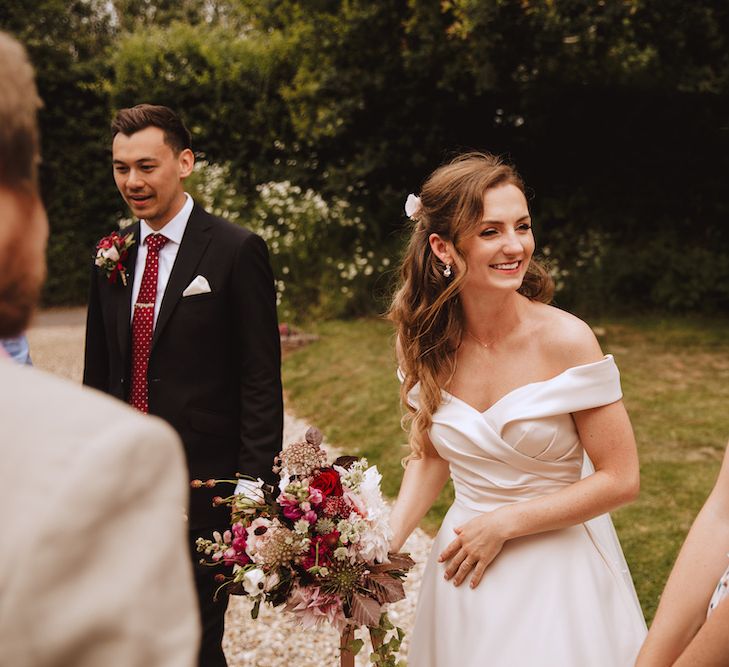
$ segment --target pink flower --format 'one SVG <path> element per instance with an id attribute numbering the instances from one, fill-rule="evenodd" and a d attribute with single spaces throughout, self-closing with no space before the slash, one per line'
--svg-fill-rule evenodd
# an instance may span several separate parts
<path id="1" fill-rule="evenodd" d="M 289 519 L 296 520 L 302 516 L 303 512 L 300 508 L 298 499 L 293 495 L 285 493 L 281 493 L 277 500 L 278 504 L 282 507 L 284 516 Z"/>
<path id="2" fill-rule="evenodd" d="M 341 598 L 336 595 L 322 593 L 319 587 L 296 587 L 292 590 L 285 609 L 291 612 L 297 617 L 304 628 L 312 628 L 324 622 L 328 622 L 340 632 L 344 630 L 347 622 L 344 613 Z"/>
<path id="3" fill-rule="evenodd" d="M 304 513 L 302 518 L 307 521 L 311 524 L 315 524 L 318 519 L 317 513 L 312 510 L 310 510 L 305 513 Z"/>
<path id="4" fill-rule="evenodd" d="M 324 500 L 324 496 L 320 489 L 313 487 L 309 487 L 309 501 L 311 505 L 316 506 L 320 505 Z"/>
<path id="5" fill-rule="evenodd" d="M 234 551 L 235 555 L 231 557 L 225 557 L 224 562 L 227 565 L 246 565 L 252 562 L 249 556 L 245 553 L 235 553 Z"/>
<path id="6" fill-rule="evenodd" d="M 298 520 L 304 514 L 302 510 L 296 505 L 287 505 L 283 507 L 283 513 L 286 518 L 293 520 Z"/>

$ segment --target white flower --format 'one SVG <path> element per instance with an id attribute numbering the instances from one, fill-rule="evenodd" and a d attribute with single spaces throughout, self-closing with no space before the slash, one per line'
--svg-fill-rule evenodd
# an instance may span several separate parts
<path id="1" fill-rule="evenodd" d="M 255 597 L 263 593 L 266 585 L 266 577 L 264 573 L 261 569 L 256 568 L 247 571 L 244 575 L 242 583 L 245 590 L 251 597 Z"/>
<path id="2" fill-rule="evenodd" d="M 368 515 L 372 520 L 377 520 L 388 513 L 388 510 L 381 493 L 380 484 L 382 477 L 376 466 L 372 466 L 365 471 L 359 488 L 359 494 L 363 500 L 368 510 Z"/>
<path id="3" fill-rule="evenodd" d="M 414 219 L 421 207 L 421 199 L 412 193 L 408 195 L 405 205 L 405 213 L 410 219 Z"/>
<path id="4" fill-rule="evenodd" d="M 238 498 L 239 504 L 243 507 L 256 507 L 261 505 L 264 501 L 263 487 L 264 483 L 261 479 L 254 480 L 244 479 L 239 479 L 233 494 L 244 498 Z"/>
<path id="5" fill-rule="evenodd" d="M 357 512 L 352 512 L 346 520 L 340 520 L 337 525 L 337 530 L 340 534 L 340 541 L 344 544 L 349 544 L 353 545 L 358 543 L 361 538 L 361 534 L 368 529 L 367 522 L 361 518 Z"/>
<path id="6" fill-rule="evenodd" d="M 335 525 L 332 519 L 325 517 L 318 519 L 315 525 L 315 529 L 317 533 L 322 535 L 331 533 L 335 529 Z"/>
<path id="7" fill-rule="evenodd" d="M 291 481 L 289 473 L 284 469 L 281 473 L 279 484 L 279 489 L 281 492 L 285 492 L 287 487 L 290 485 Z"/>
<path id="8" fill-rule="evenodd" d="M 388 521 L 382 521 L 372 525 L 360 534 L 360 539 L 357 548 L 360 557 L 367 563 L 380 562 L 386 562 L 391 538 L 391 531 Z"/>
<path id="9" fill-rule="evenodd" d="M 310 527 L 309 522 L 303 519 L 300 519 L 295 522 L 294 527 L 295 532 L 305 535 L 307 534 Z"/>
<path id="10" fill-rule="evenodd" d="M 253 559 L 257 549 L 258 542 L 266 538 L 266 534 L 272 522 L 268 519 L 261 517 L 254 520 L 246 529 L 246 554 Z"/>
<path id="11" fill-rule="evenodd" d="M 365 508 L 367 528 L 359 531 L 359 539 L 357 543 L 357 549 L 361 558 L 370 563 L 375 561 L 384 562 L 387 558 L 389 545 L 392 535 L 389 519 L 389 510 L 383 499 L 380 487 L 381 475 L 374 465 L 363 472 L 357 495 L 345 493 L 345 497 L 359 509 Z"/>
<path id="12" fill-rule="evenodd" d="M 336 465 L 332 467 L 339 473 L 342 483 L 346 488 L 355 493 L 359 491 L 359 487 L 363 479 L 364 472 L 368 467 L 368 462 L 366 458 L 362 458 L 357 461 L 353 462 L 348 469 Z"/>
<path id="13" fill-rule="evenodd" d="M 234 493 L 237 494 L 245 494 L 252 498 L 260 498 L 262 494 L 257 492 L 262 489 L 264 482 L 260 479 L 255 480 L 242 478 L 238 480 Z"/>
<path id="14" fill-rule="evenodd" d="M 102 254 L 104 258 L 113 262 L 118 262 L 120 255 L 116 247 L 112 245 L 112 247 L 102 250 Z"/>
<path id="15" fill-rule="evenodd" d="M 347 548 L 342 546 L 334 550 L 333 555 L 334 558 L 341 561 L 349 557 L 349 552 Z"/>

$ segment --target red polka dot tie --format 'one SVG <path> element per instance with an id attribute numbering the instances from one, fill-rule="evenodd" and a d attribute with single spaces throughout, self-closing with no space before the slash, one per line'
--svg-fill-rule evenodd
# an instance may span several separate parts
<path id="1" fill-rule="evenodd" d="M 154 312 L 156 299 L 159 262 L 159 252 L 169 239 L 160 234 L 151 234 L 146 237 L 145 242 L 147 249 L 146 262 L 132 320 L 132 382 L 129 399 L 129 403 L 144 413 L 148 413 L 148 385 L 147 372 L 152 340 L 154 324 Z"/>

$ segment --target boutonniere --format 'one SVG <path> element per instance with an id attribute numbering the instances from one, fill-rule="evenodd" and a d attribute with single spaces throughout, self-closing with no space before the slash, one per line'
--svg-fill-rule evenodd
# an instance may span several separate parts
<path id="1" fill-rule="evenodd" d="M 135 242 L 132 231 L 123 235 L 116 231 L 111 234 L 102 238 L 97 244 L 96 249 L 96 253 L 95 264 L 105 272 L 108 280 L 111 284 L 115 284 L 118 276 L 125 287 L 127 285 L 126 268 L 124 264 L 128 256 L 128 250 Z"/>

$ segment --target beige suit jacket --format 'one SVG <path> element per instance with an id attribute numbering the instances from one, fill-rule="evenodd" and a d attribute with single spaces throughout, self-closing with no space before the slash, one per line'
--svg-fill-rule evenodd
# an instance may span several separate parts
<path id="1" fill-rule="evenodd" d="M 199 635 L 199 621 L 183 514 L 189 497 L 182 446 L 172 429 L 159 419 L 145 416 L 102 394 L 31 368 L 17 366 L 7 358 L 0 361 L 0 664 L 16 667 L 188 667 L 196 663 Z"/>

